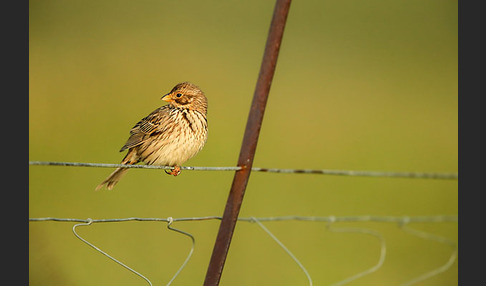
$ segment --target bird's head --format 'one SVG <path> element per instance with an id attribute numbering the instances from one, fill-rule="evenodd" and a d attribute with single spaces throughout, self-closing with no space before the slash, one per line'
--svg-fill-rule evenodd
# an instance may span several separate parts
<path id="1" fill-rule="evenodd" d="M 202 90 L 197 86 L 191 83 L 187 82 L 183 82 L 178 84 L 168 93 L 164 95 L 161 99 L 167 102 L 173 106 L 177 108 L 184 108 L 198 111 L 206 115 L 207 109 L 207 99 L 204 94 Z"/>

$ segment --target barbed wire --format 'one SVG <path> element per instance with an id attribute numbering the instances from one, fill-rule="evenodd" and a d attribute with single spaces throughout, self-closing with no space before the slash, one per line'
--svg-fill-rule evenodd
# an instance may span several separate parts
<path id="1" fill-rule="evenodd" d="M 373 177 L 406 178 L 429 179 L 454 180 L 458 179 L 458 173 L 438 173 L 416 172 L 397 172 L 375 171 L 338 170 L 322 169 L 291 169 L 265 168 L 253 167 L 252 172 L 282 173 L 293 174 L 316 174 L 327 175 L 350 176 Z M 159 169 L 170 170 L 174 168 L 169 166 L 139 165 L 110 164 L 104 163 L 65 162 L 40 161 L 29 161 L 29 165 L 58 166 L 83 167 L 117 168 L 152 169 Z M 242 167 L 190 167 L 182 166 L 180 170 L 205 171 L 237 171 L 242 169 Z"/>
<path id="2" fill-rule="evenodd" d="M 458 222 L 458 215 L 416 216 L 378 216 L 366 215 L 364 216 L 289 216 L 267 217 L 255 218 L 257 217 L 242 217 L 237 219 L 240 221 L 255 223 L 287 253 L 292 259 L 302 270 L 308 279 L 309 285 L 313 285 L 311 276 L 304 266 L 297 258 L 262 222 L 295 221 L 325 222 L 327 230 L 338 233 L 359 233 L 371 235 L 377 238 L 380 242 L 380 253 L 378 262 L 374 265 L 366 270 L 348 277 L 331 285 L 334 286 L 343 285 L 377 271 L 384 264 L 386 256 L 386 244 L 385 239 L 381 233 L 372 229 L 352 227 L 335 227 L 334 224 L 340 222 L 371 222 L 394 223 L 401 229 L 407 233 L 423 239 L 429 240 L 444 244 L 449 245 L 453 250 L 447 262 L 439 267 L 411 279 L 400 285 L 406 286 L 414 284 L 439 274 L 450 268 L 456 260 L 457 256 L 457 243 L 447 238 L 423 231 L 415 230 L 408 225 L 411 223 L 433 223 Z M 221 216 L 203 216 L 205 217 L 159 218 L 147 218 L 137 217 L 102 219 L 91 219 L 43 217 L 39 218 L 28 218 L 32 222 L 74 222 L 79 223 L 73 226 L 73 232 L 76 237 L 94 249 L 143 279 L 151 285 L 153 284 L 149 279 L 80 236 L 75 229 L 80 226 L 88 226 L 94 223 L 124 222 L 133 221 L 145 221 L 166 222 L 169 230 L 177 232 L 190 237 L 192 241 L 192 247 L 182 265 L 174 275 L 167 285 L 170 285 L 188 263 L 191 257 L 195 247 L 195 237 L 189 233 L 171 226 L 175 222 L 222 220 Z"/>

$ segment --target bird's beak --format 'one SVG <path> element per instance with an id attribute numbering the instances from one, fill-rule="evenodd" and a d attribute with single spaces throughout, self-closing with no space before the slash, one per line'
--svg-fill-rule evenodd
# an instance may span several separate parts
<path id="1" fill-rule="evenodd" d="M 167 102 L 171 102 L 173 101 L 171 95 L 170 97 L 170 93 L 168 93 L 161 97 L 161 99 Z"/>

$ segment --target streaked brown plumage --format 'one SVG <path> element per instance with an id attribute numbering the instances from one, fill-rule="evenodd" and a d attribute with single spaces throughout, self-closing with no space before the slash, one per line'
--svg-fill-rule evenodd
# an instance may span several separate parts
<path id="1" fill-rule="evenodd" d="M 141 120 L 130 130 L 130 137 L 120 151 L 129 150 L 120 164 L 135 164 L 139 162 L 143 162 L 149 165 L 159 165 L 176 167 L 170 172 L 165 173 L 176 176 L 180 173 L 180 165 L 198 153 L 203 147 L 207 139 L 207 99 L 198 86 L 188 82 L 184 82 L 176 85 L 168 94 L 164 95 L 161 99 L 170 103 L 157 109 Z M 110 191 L 129 168 L 118 168 L 100 184 L 96 187 L 97 191 L 105 185 Z"/>

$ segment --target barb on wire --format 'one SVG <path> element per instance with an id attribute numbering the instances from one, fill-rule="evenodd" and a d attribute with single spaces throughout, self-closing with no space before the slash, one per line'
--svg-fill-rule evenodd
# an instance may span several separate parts
<path id="1" fill-rule="evenodd" d="M 422 231 L 417 230 L 408 226 L 408 220 L 403 223 L 398 224 L 404 231 L 408 233 L 427 240 L 431 240 L 451 246 L 453 250 L 447 262 L 443 265 L 439 267 L 425 273 L 419 276 L 401 284 L 401 286 L 408 286 L 422 281 L 437 275 L 445 271 L 450 268 L 455 261 L 457 257 L 457 244 L 453 241 L 447 238 L 430 233 Z"/>
<path id="2" fill-rule="evenodd" d="M 189 237 L 190 239 L 191 237 L 192 245 L 191 249 L 185 260 L 181 266 L 172 278 L 167 285 L 170 285 L 175 279 L 183 269 L 186 265 L 190 259 L 193 253 L 195 246 L 195 241 L 194 237 L 190 234 L 181 230 L 174 228 L 171 226 L 174 220 L 172 217 L 170 217 L 166 220 L 168 220 L 167 228 L 170 230 L 180 233 Z"/>
<path id="3" fill-rule="evenodd" d="M 79 226 L 88 226 L 92 224 L 93 220 L 89 218 L 88 217 L 87 222 L 77 224 L 73 226 L 72 230 L 75 236 L 82 241 L 94 249 L 107 257 L 113 261 L 127 269 L 138 276 L 142 278 L 152 286 L 152 284 L 150 280 L 138 272 L 128 266 L 115 258 L 102 250 L 93 244 L 83 238 L 76 232 L 76 228 Z M 74 220 L 69 220 L 72 221 Z"/>
<path id="4" fill-rule="evenodd" d="M 306 269 L 303 265 L 287 247 L 271 232 L 256 218 L 251 216 L 251 220 L 257 223 L 274 241 L 292 258 L 302 270 L 306 276 L 309 282 L 309 285 L 312 286 L 313 284 L 312 280 L 310 275 Z"/>
<path id="5" fill-rule="evenodd" d="M 458 173 L 436 173 L 414 172 L 396 172 L 374 171 L 335 170 L 323 169 L 291 169 L 265 168 L 251 167 L 252 172 L 282 173 L 285 174 L 315 174 L 328 175 L 347 176 L 370 177 L 406 178 L 427 179 L 458 180 Z M 91 163 L 69 162 L 34 161 L 29 161 L 29 165 L 60 166 L 87 167 L 117 168 L 121 167 L 125 168 L 146 169 L 163 169 L 167 170 L 175 168 L 168 166 L 140 165 L 108 164 L 104 163 Z M 182 166 L 180 170 L 207 171 L 237 171 L 242 169 L 242 167 L 186 167 Z"/>
<path id="6" fill-rule="evenodd" d="M 384 237 L 378 232 L 370 229 L 362 228 L 346 227 L 342 227 L 336 228 L 331 226 L 335 221 L 332 216 L 331 219 L 326 226 L 329 231 L 336 232 L 360 233 L 365 234 L 372 235 L 380 240 L 380 256 L 378 261 L 375 265 L 368 269 L 345 279 L 331 285 L 334 286 L 338 286 L 346 284 L 352 281 L 374 272 L 381 268 L 385 260 L 386 254 L 386 243 Z"/>

